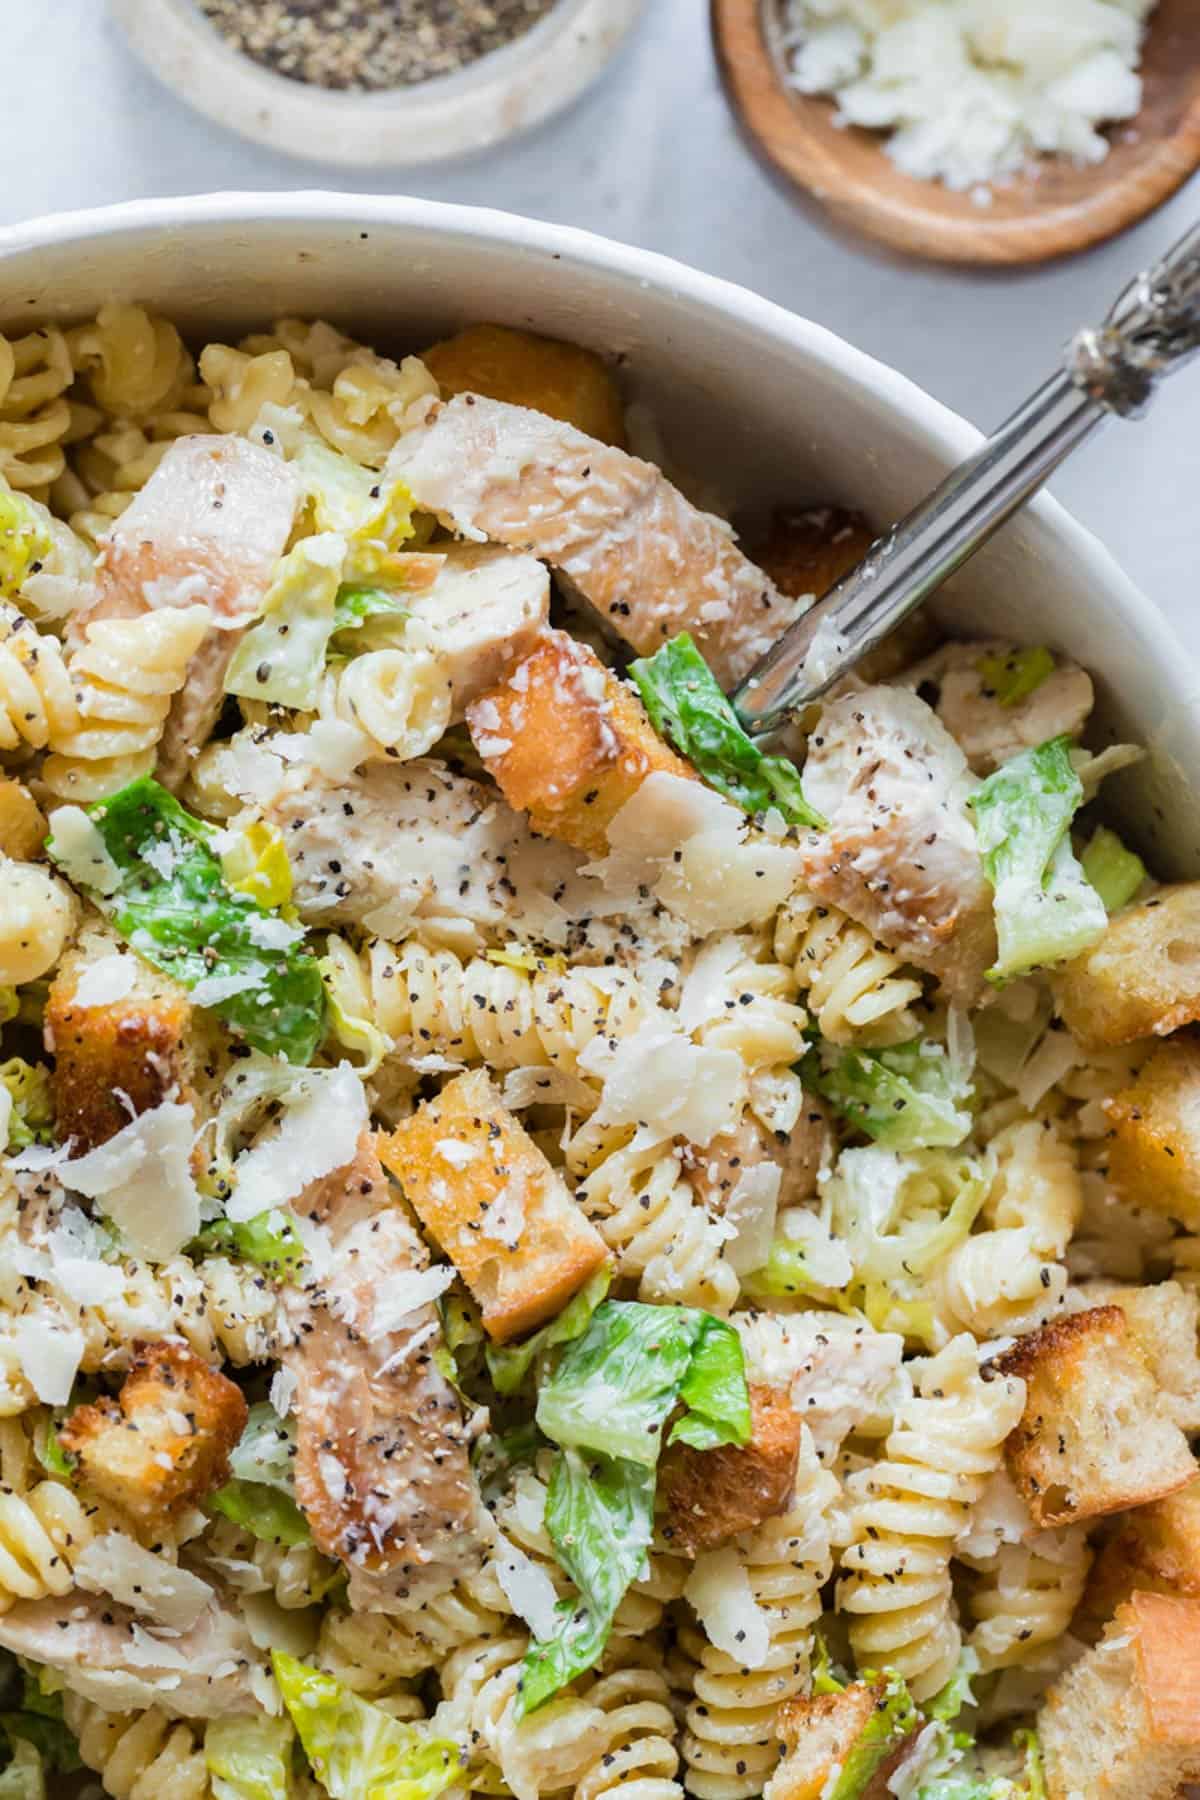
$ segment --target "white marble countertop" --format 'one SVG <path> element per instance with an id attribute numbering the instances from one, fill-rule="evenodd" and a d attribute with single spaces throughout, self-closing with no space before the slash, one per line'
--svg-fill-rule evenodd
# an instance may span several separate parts
<path id="1" fill-rule="evenodd" d="M 5 54 L 4 103 L 0 111 L 0 224 L 47 212 L 147 196 L 226 189 L 353 188 L 491 205 L 569 223 L 662 251 L 741 283 L 814 318 L 914 379 L 983 428 L 992 427 L 1049 372 L 1061 342 L 1104 309 L 1124 278 L 1167 246 L 1200 212 L 1200 183 L 1195 182 L 1147 223 L 1094 254 L 1032 274 L 974 275 L 894 262 L 835 236 L 767 173 L 741 141 L 720 90 L 709 43 L 706 0 L 649 0 L 644 23 L 606 76 L 574 109 L 523 139 L 478 157 L 431 168 L 358 176 L 318 162 L 301 163 L 248 145 L 191 112 L 148 75 L 129 53 L 102 0 L 2 0 Z M 1057 493 L 1106 543 L 1171 620 L 1193 656 L 1200 654 L 1200 372 L 1197 366 L 1164 391 L 1147 423 L 1110 427 L 1056 482 Z"/>

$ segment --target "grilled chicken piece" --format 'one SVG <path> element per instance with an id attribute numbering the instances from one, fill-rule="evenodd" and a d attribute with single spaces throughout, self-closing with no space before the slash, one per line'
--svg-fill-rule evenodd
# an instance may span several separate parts
<path id="1" fill-rule="evenodd" d="M 847 1436 L 873 1421 L 889 1419 L 895 1407 L 897 1382 L 902 1382 L 903 1339 L 899 1335 L 880 1332 L 865 1324 L 827 1314 L 805 1313 L 781 1315 L 748 1311 L 735 1314 L 732 1321 L 741 1335 L 749 1380 L 786 1390 L 798 1415 L 811 1431 L 822 1461 L 830 1462 Z"/>
<path id="2" fill-rule="evenodd" d="M 841 908 L 889 948 L 938 977 L 949 999 L 967 1005 L 977 1000 L 997 951 L 990 887 L 986 880 L 967 801 L 977 785 L 961 749 L 925 702 L 903 688 L 875 687 L 844 696 L 824 709 L 812 737 L 804 774 L 806 797 L 829 821 L 829 830 L 807 836 L 802 845 L 802 880 L 818 897 Z"/>
<path id="3" fill-rule="evenodd" d="M 174 699 L 159 749 L 159 775 L 168 786 L 176 786 L 186 775 L 189 757 L 210 735 L 223 702 L 226 670 L 241 634 L 259 610 L 290 535 L 300 495 L 298 480 L 286 464 L 263 449 L 239 437 L 193 435 L 171 444 L 152 477 L 110 531 L 99 560 L 99 595 L 95 604 L 72 619 L 71 642 L 82 643 L 87 623 L 105 617 L 134 616 L 152 608 L 204 603 L 211 609 L 214 627 L 191 660 L 186 685 Z"/>
<path id="4" fill-rule="evenodd" d="M 258 1707 L 254 1678 L 261 1680 L 263 1660 L 241 1617 L 218 1602 L 207 1606 L 194 1625 L 184 1631 L 173 1629 L 160 1635 L 110 1598 L 76 1589 L 65 1595 L 18 1603 L 0 1616 L 0 1647 L 66 1675 L 74 1692 L 115 1713 L 158 1707 L 172 1715 L 205 1718 L 251 1713 Z"/>
<path id="5" fill-rule="evenodd" d="M 489 539 L 526 550 L 562 571 L 612 630 L 644 655 L 681 631 L 691 631 L 721 685 L 729 686 L 744 674 L 804 607 L 785 596 L 739 551 L 725 523 L 694 508 L 654 466 L 537 412 L 466 394 L 431 409 L 427 423 L 402 436 L 388 461 L 388 477 L 406 481 L 418 504 L 467 537 Z"/>
<path id="6" fill-rule="evenodd" d="M 537 558 L 494 545 L 459 545 L 450 547 L 434 584 L 428 591 L 412 595 L 407 602 L 411 616 L 428 626 L 434 638 L 432 647 L 449 678 L 452 694 L 452 720 L 461 721 L 470 703 L 505 678 L 511 668 L 530 652 L 549 621 L 549 575 Z"/>
<path id="7" fill-rule="evenodd" d="M 998 640 L 947 643 L 901 676 L 904 684 L 928 699 L 978 775 L 986 776 L 1018 753 L 1061 735 L 1079 737 L 1092 710 L 1095 693 L 1090 676 L 1075 664 L 1058 659 L 1055 668 L 1031 693 L 1011 704 L 1000 699 L 995 688 L 996 669 L 1018 653 L 1014 645 Z"/>
<path id="8" fill-rule="evenodd" d="M 391 1196 L 371 1138 L 363 1137 L 355 1162 L 311 1185 L 293 1205 L 328 1245 L 312 1288 L 290 1291 L 284 1304 L 292 1338 L 282 1357 L 297 1382 L 294 1409 L 298 1423 L 296 1490 L 318 1548 L 347 1567 L 350 1606 L 365 1611 L 402 1612 L 438 1596 L 482 1563 L 481 1505 L 467 1455 L 472 1434 L 453 1389 L 433 1360 L 442 1340 L 439 1318 L 416 1278 L 428 1264 L 428 1252 Z"/>

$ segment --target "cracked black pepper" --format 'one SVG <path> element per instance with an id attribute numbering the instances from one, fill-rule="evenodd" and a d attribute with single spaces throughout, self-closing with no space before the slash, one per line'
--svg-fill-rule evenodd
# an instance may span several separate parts
<path id="1" fill-rule="evenodd" d="M 453 73 L 521 37 L 551 11 L 558 0 L 197 0 L 200 9 L 234 48 L 271 71 L 299 82 L 334 90 L 378 91 L 416 84 Z"/>

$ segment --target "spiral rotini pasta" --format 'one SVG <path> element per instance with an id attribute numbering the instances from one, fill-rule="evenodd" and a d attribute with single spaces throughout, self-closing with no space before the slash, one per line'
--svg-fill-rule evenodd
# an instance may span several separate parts
<path id="1" fill-rule="evenodd" d="M 243 1591 L 269 1592 L 286 1612 L 317 1605 L 339 1580 L 338 1566 L 322 1555 L 311 1542 L 290 1545 L 255 1536 L 229 1520 L 218 1517 L 208 1529 L 198 1556 L 218 1573 L 230 1573 Z"/>
<path id="2" fill-rule="evenodd" d="M 16 987 L 45 975 L 60 958 L 77 916 L 77 904 L 66 885 L 39 865 L 11 860 L 0 856 L 0 880 L 4 884 L 0 905 L 0 985 Z"/>
<path id="3" fill-rule="evenodd" d="M 212 618 L 207 608 L 201 605 L 182 608 L 165 608 L 130 618 L 101 619 L 86 626 L 87 640 L 70 658 L 68 668 L 79 716 L 74 729 L 51 732 L 53 753 L 45 763 L 42 776 L 51 791 L 66 799 L 89 802 L 108 797 L 130 782 L 151 771 L 173 697 L 184 685 L 191 659 L 206 635 Z"/>
<path id="4" fill-rule="evenodd" d="M 822 1613 L 821 1589 L 832 1571 L 831 1520 L 839 1490 L 836 1479 L 821 1466 L 810 1433 L 803 1433 L 796 1488 L 789 1510 L 735 1539 L 736 1557 L 747 1573 L 751 1594 L 767 1620 L 770 1643 L 765 1655 L 751 1670 L 711 1643 L 695 1625 L 682 1627 L 679 1644 L 694 1666 L 683 1744 L 687 1789 L 701 1800 L 746 1800 L 762 1791 L 763 1781 L 778 1762 L 778 1746 L 771 1730 L 779 1703 L 808 1690 L 814 1626 Z"/>
<path id="5" fill-rule="evenodd" d="M 911 1008 L 922 992 L 921 982 L 902 960 L 874 941 L 870 933 L 836 908 L 815 901 L 811 896 L 797 892 L 780 912 L 775 935 L 775 956 L 791 968 L 824 1037 L 835 1043 L 884 1046 L 903 1042 L 918 1035 L 918 1021 Z"/>
<path id="6" fill-rule="evenodd" d="M 283 349 L 266 351 L 254 356 L 226 345 L 212 344 L 205 348 L 200 357 L 200 373 L 212 396 L 209 408 L 209 418 L 214 429 L 224 432 L 250 433 L 265 406 L 286 407 L 295 397 L 297 377 L 290 355 Z"/>
<path id="7" fill-rule="evenodd" d="M 73 434 L 72 408 L 66 396 L 74 375 L 68 343 L 61 332 L 49 327 L 11 340 L 0 334 L 0 474 L 11 486 L 44 499 L 64 468 L 64 445 Z"/>
<path id="8" fill-rule="evenodd" d="M 973 1340 L 962 1335 L 924 1365 L 917 1379 L 917 1395 L 901 1404 L 881 1462 L 848 1477 L 851 1542 L 843 1554 L 837 1606 L 850 1616 L 850 1641 L 860 1668 L 890 1667 L 904 1675 L 916 1699 L 927 1699 L 942 1688 L 955 1670 L 962 1638 L 954 1613 L 950 1567 L 955 1544 L 986 1481 L 1000 1464 L 1004 1441 L 1021 1416 L 1025 1384 L 1011 1378 L 984 1381 Z"/>
<path id="9" fill-rule="evenodd" d="M 1066 1632 L 1084 1589 L 1092 1557 L 1082 1525 L 1038 1535 L 1031 1544 L 1003 1544 L 992 1557 L 982 1560 L 966 1559 L 978 1578 L 968 1587 L 967 1610 L 974 1623 L 968 1642 L 979 1655 L 982 1671 L 1014 1666 L 1059 1639 Z"/>
<path id="10" fill-rule="evenodd" d="M 113 1714 L 68 1692 L 63 1702 L 66 1722 L 77 1738 L 81 1761 L 100 1776 L 105 1792 L 115 1800 L 209 1800 L 212 1791 L 204 1754 L 202 1732 L 156 1708 L 136 1714 Z"/>
<path id="11" fill-rule="evenodd" d="M 78 725 L 78 712 L 61 645 L 56 638 L 38 631 L 14 605 L 0 601 L 0 750 L 12 751 L 24 746 L 41 749 L 53 738 L 72 732 Z"/>
<path id="12" fill-rule="evenodd" d="M 471 1768 L 493 1766 L 515 1794 L 531 1799 L 574 1787 L 610 1748 L 611 1726 L 605 1711 L 570 1689 L 526 1717 L 520 1715 L 518 1683 L 529 1640 L 522 1630 L 510 1631 L 463 1647 L 450 1656 L 442 1672 L 443 1703 L 434 1719 L 440 1735 L 444 1731 L 458 1737 Z"/>
<path id="13" fill-rule="evenodd" d="M 73 369 L 82 376 L 95 402 L 105 414 L 121 419 L 144 421 L 152 415 L 177 409 L 191 396 L 195 377 L 195 366 L 174 325 L 138 306 L 112 303 L 101 308 L 95 320 L 70 331 L 66 339 Z"/>
<path id="14" fill-rule="evenodd" d="M 442 1665 L 452 1652 L 499 1635 L 509 1617 L 510 1607 L 490 1563 L 479 1574 L 459 1581 L 448 1593 L 400 1616 L 355 1612 L 339 1608 L 328 1611 L 322 1623 L 318 1651 L 320 1664 L 354 1691 L 371 1698 L 393 1693 L 401 1682 Z"/>
<path id="15" fill-rule="evenodd" d="M 675 1746 L 675 1724 L 667 1682 L 657 1669 L 638 1665 L 633 1658 L 623 1667 L 620 1647 L 608 1657 L 605 1671 L 585 1690 L 587 1704 L 601 1711 L 608 1722 L 608 1744 L 576 1781 L 573 1800 L 602 1800 L 620 1793 L 624 1800 L 682 1800 L 682 1789 L 675 1778 L 680 1759 Z"/>
<path id="16" fill-rule="evenodd" d="M 74 1585 L 73 1566 L 99 1529 L 96 1509 L 84 1501 L 70 1486 L 54 1479 L 44 1479 L 23 1495 L 0 1491 L 0 1611 L 5 1611 L 17 1601 L 69 1594 Z"/>
<path id="17" fill-rule="evenodd" d="M 452 691 L 449 674 L 434 652 L 432 634 L 415 620 L 406 625 L 403 645 L 367 651 L 325 672 L 318 711 L 322 717 L 355 726 L 369 741 L 373 755 L 406 762 L 425 753 L 445 734 L 451 719 Z"/>

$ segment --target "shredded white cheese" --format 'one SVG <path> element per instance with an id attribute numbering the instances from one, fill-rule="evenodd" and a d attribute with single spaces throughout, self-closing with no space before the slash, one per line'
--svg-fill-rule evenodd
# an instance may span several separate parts
<path id="1" fill-rule="evenodd" d="M 536 1639 L 547 1640 L 553 1637 L 556 1627 L 557 1594 L 552 1580 L 547 1571 L 532 1560 L 524 1550 L 498 1532 L 496 1538 L 494 1570 L 498 1581 L 515 1614 L 526 1624 Z"/>
<path id="2" fill-rule="evenodd" d="M 374 1303 L 371 1325 L 373 1335 L 382 1336 L 399 1330 L 421 1309 L 435 1300 L 453 1284 L 457 1272 L 451 1265 L 436 1265 L 424 1270 L 402 1270 L 378 1279 L 374 1287 Z"/>
<path id="3" fill-rule="evenodd" d="M 245 1221 L 269 1209 L 286 1204 L 312 1182 L 348 1164 L 356 1153 L 359 1137 L 368 1124 L 367 1098 L 361 1081 L 347 1062 L 330 1071 L 306 1070 L 297 1080 L 296 1088 L 275 1130 L 239 1158 L 236 1165 L 236 1187 L 226 1210 L 233 1221 Z"/>
<path id="4" fill-rule="evenodd" d="M 61 1171 L 65 1187 L 98 1202 L 136 1253 L 156 1261 L 169 1257 L 195 1236 L 200 1226 L 200 1198 L 189 1167 L 196 1127 L 191 1106 L 170 1100 L 138 1116 L 104 1144 L 71 1162 Z"/>
<path id="5" fill-rule="evenodd" d="M 120 870 L 108 851 L 99 829 L 83 809 L 72 804 L 51 811 L 48 821 L 55 862 L 63 874 L 74 884 L 88 891 L 109 895 L 119 890 L 122 878 Z"/>
<path id="6" fill-rule="evenodd" d="M 14 1336 L 17 1353 L 23 1371 L 39 1401 L 52 1405 L 65 1405 L 70 1397 L 71 1388 L 80 1365 L 84 1347 L 82 1331 L 60 1329 L 48 1320 L 36 1317 L 23 1317 L 15 1323 Z"/>

